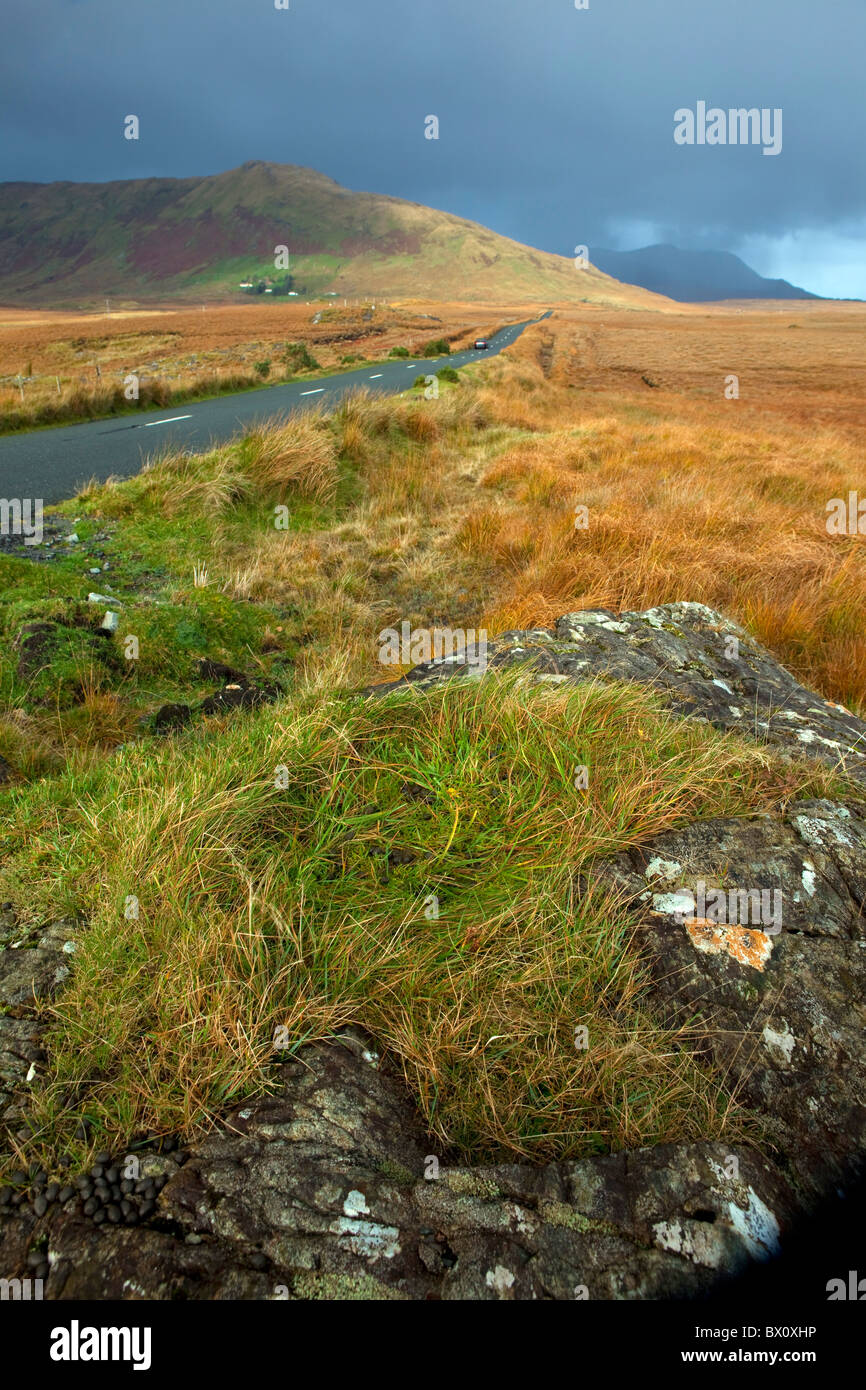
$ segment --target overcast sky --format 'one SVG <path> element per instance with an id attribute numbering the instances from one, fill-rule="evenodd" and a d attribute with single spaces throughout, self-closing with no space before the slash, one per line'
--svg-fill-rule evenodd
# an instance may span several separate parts
<path id="1" fill-rule="evenodd" d="M 866 201 L 863 62 L 866 51 L 866 0 L 590 0 L 586 11 L 567 0 L 295 0 L 286 11 L 265 0 L 5 0 L 0 69 L 0 180 L 101 180 L 214 173 L 254 158 L 313 166 L 353 189 L 393 194 L 470 217 L 519 240 L 566 255 L 582 244 L 626 249 L 656 241 L 737 251 L 759 271 L 828 295 L 866 297 Z M 754 146 L 676 145 L 673 113 L 701 102 L 710 107 L 782 108 L 783 146 L 775 157 Z M 139 142 L 123 139 L 123 119 L 132 113 L 142 120 Z M 426 116 L 439 116 L 440 139 L 424 139 Z"/>

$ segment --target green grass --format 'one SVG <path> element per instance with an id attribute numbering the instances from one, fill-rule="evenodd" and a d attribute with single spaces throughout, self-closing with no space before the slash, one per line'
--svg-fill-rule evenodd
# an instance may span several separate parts
<path id="1" fill-rule="evenodd" d="M 47 1156 L 72 1146 L 77 1117 L 87 1114 L 98 1137 L 124 1142 L 145 1129 L 195 1131 L 228 1101 L 265 1088 L 281 1025 L 290 1048 L 351 1022 L 364 1026 L 400 1065 L 441 1148 L 478 1160 L 510 1154 L 539 1159 L 740 1131 L 743 1122 L 722 1083 L 694 1054 L 695 1029 L 664 1027 L 649 1009 L 626 913 L 609 893 L 577 884 L 599 859 L 694 818 L 748 814 L 798 789 L 823 788 L 827 774 L 776 763 L 763 752 L 664 713 L 654 698 L 632 686 L 529 687 L 513 672 L 478 684 L 458 682 L 366 700 L 309 693 L 229 724 L 218 736 L 194 730 L 164 745 L 140 744 L 95 767 L 6 793 L 2 892 L 38 913 L 76 910 L 88 920 L 48 1043 L 54 1069 L 34 1109 Z M 590 768 L 589 790 L 576 791 L 572 771 L 580 762 Z M 575 1049 L 576 1026 L 589 1028 L 589 1049 Z M 137 920 L 123 915 L 131 894 L 140 902 Z"/>

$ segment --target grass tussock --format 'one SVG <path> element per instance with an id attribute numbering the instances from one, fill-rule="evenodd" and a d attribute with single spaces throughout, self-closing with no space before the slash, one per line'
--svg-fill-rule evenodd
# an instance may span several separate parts
<path id="1" fill-rule="evenodd" d="M 568 690 L 528 689 L 513 672 L 495 680 L 353 703 L 316 697 L 183 745 L 138 752 L 79 787 L 75 805 L 41 810 L 25 859 L 38 859 L 45 891 L 54 895 L 74 876 L 90 925 L 81 942 L 71 983 L 57 1002 L 50 1045 L 55 1078 L 39 1098 L 42 1132 L 63 1144 L 81 1112 L 103 1133 L 128 1135 L 143 1129 L 196 1131 L 226 1102 L 263 1085 L 281 1025 L 293 1047 L 351 1022 L 364 1026 L 401 1066 L 443 1148 L 476 1158 L 509 1154 L 540 1159 L 729 1132 L 737 1107 L 697 1056 L 694 1027 L 664 1028 L 645 1003 L 645 982 L 623 907 L 606 891 L 579 885 L 579 876 L 604 857 L 693 818 L 748 813 L 800 788 L 810 777 L 703 727 L 670 718 L 644 691 L 590 684 Z M 574 764 L 590 767 L 589 791 L 574 790 Z M 592 1046 L 575 1047 L 577 1027 L 587 1027 Z"/>
<path id="2" fill-rule="evenodd" d="M 324 503 L 331 502 L 335 496 L 338 480 L 336 443 L 328 423 L 320 412 L 312 412 L 283 419 L 273 419 L 246 437 L 247 467 L 256 489 L 279 497 L 289 491 L 302 498 Z"/>

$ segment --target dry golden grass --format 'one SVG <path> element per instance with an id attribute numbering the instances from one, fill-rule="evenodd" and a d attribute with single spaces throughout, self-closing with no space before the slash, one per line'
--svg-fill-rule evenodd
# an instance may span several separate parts
<path id="1" fill-rule="evenodd" d="M 838 415 L 827 429 L 801 423 L 801 398 L 778 387 L 779 367 L 772 368 L 764 399 L 740 412 L 741 401 L 725 401 L 720 385 L 713 403 L 685 392 L 661 394 L 644 386 L 598 392 L 575 386 L 572 358 L 579 335 L 570 315 L 553 319 L 556 349 L 551 379 L 539 387 L 542 328 L 531 328 L 514 348 L 514 363 L 493 362 L 486 404 L 496 419 L 524 420 L 533 433 L 494 458 L 479 480 L 487 501 L 475 503 L 458 532 L 458 542 L 469 555 L 486 554 L 491 562 L 491 598 L 485 613 L 490 629 L 548 623 L 570 608 L 638 609 L 680 599 L 704 602 L 743 620 L 768 647 L 806 682 L 848 705 L 862 709 L 866 698 L 866 639 L 861 622 L 866 586 L 862 538 L 827 535 L 826 503 L 860 484 L 859 424 L 866 416 L 864 393 L 843 392 Z M 658 324 L 656 343 L 684 349 L 673 320 Z M 801 358 L 798 371 L 821 377 L 820 337 L 815 329 L 815 362 Z M 575 529 L 575 509 L 588 508 L 588 529 Z M 708 316 L 706 354 L 713 353 L 714 320 Z M 758 316 L 758 343 L 763 343 L 767 316 Z"/>
<path id="2" fill-rule="evenodd" d="M 247 435 L 248 468 L 257 487 L 265 493 L 279 495 L 291 489 L 297 496 L 324 503 L 333 499 L 338 484 L 337 451 L 331 429 L 320 411 L 313 411 L 306 414 L 268 421 L 260 428 Z"/>
<path id="3" fill-rule="evenodd" d="M 827 535 L 826 503 L 860 484 L 859 433 L 850 424 L 866 415 L 862 396 L 844 395 L 837 415 L 825 429 L 800 423 L 801 397 L 773 384 L 780 372 L 774 367 L 760 404 L 646 386 L 637 374 L 624 390 L 619 370 L 591 391 L 574 371 L 572 356 L 584 328 L 572 312 L 526 331 L 512 350 L 482 367 L 480 390 L 454 389 L 435 402 L 357 397 L 345 403 L 334 420 L 338 449 L 359 471 L 360 495 L 332 529 L 288 537 L 264 536 L 235 563 L 236 592 L 248 598 L 291 599 L 313 615 L 312 630 L 329 646 L 338 641 L 358 652 L 352 667 L 369 678 L 374 631 L 404 617 L 418 627 L 440 622 L 495 630 L 548 623 L 566 611 L 586 607 L 637 609 L 682 599 L 705 602 L 739 619 L 807 684 L 859 711 L 866 702 L 866 641 L 861 622 L 866 590 L 861 538 Z M 831 400 L 823 372 L 822 324 L 830 339 L 856 315 L 827 308 L 797 340 L 801 375 Z M 692 350 L 693 318 L 660 317 L 651 330 L 642 316 L 640 334 L 655 333 L 656 352 L 671 362 Z M 785 321 L 761 311 L 752 325 L 762 352 L 768 327 Z M 705 357 L 712 358 L 716 319 L 701 315 Z M 588 508 L 588 530 L 574 528 L 577 506 Z M 739 339 L 747 339 L 751 319 L 738 316 Z M 660 358 L 652 357 L 650 374 L 661 374 Z"/>
<path id="4" fill-rule="evenodd" d="M 377 305 L 375 310 L 356 302 L 344 307 L 342 299 L 334 304 L 281 302 L 208 305 L 207 309 L 135 310 L 88 314 L 0 309 L 0 415 L 36 417 L 40 423 L 52 423 L 37 412 L 55 411 L 57 419 L 104 415 L 123 406 L 123 384 L 130 371 L 140 376 L 142 399 L 157 406 L 170 404 L 173 395 L 209 394 L 280 380 L 286 369 L 282 353 L 288 340 L 305 344 L 324 369 L 339 369 L 344 356 L 380 361 L 395 345 L 417 350 L 432 337 L 447 336 L 458 350 L 479 334 L 489 336 L 505 321 L 528 316 L 536 311 L 513 305 L 498 312 L 487 306 L 456 304 L 416 307 Z M 271 371 L 264 379 L 256 374 L 256 363 L 271 360 Z M 24 375 L 23 392 L 14 379 Z"/>

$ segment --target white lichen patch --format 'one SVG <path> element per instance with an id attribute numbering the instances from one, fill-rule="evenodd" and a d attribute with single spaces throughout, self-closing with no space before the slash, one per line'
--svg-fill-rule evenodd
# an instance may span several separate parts
<path id="1" fill-rule="evenodd" d="M 340 1237 L 339 1243 L 342 1248 L 374 1262 L 380 1258 L 391 1259 L 400 1252 L 398 1228 L 360 1219 L 343 1216 L 330 1224 L 329 1230 Z"/>
<path id="2" fill-rule="evenodd" d="M 123 1283 L 123 1289 L 124 1293 L 128 1293 L 144 1300 L 148 1299 L 149 1295 L 146 1289 L 132 1279 L 126 1279 Z"/>
<path id="3" fill-rule="evenodd" d="M 650 880 L 656 879 L 667 885 L 674 885 L 682 875 L 682 865 L 675 861 L 666 860 L 659 856 L 654 856 L 650 860 L 645 870 L 645 879 Z"/>
<path id="4" fill-rule="evenodd" d="M 609 614 L 601 610 L 585 610 L 587 611 L 566 615 L 569 626 L 604 625 L 611 621 Z"/>
<path id="5" fill-rule="evenodd" d="M 733 690 L 727 682 L 718 678 L 713 678 L 713 684 L 731 694 L 733 694 Z"/>
<path id="6" fill-rule="evenodd" d="M 782 1058 L 786 1065 L 790 1063 L 796 1044 L 796 1039 L 789 1027 L 786 1020 L 782 1020 L 782 1031 L 774 1030 L 769 1023 L 765 1024 L 762 1033 L 765 1044 L 770 1052 Z"/>
<path id="7" fill-rule="evenodd" d="M 796 736 L 798 740 L 805 744 L 810 745 L 814 743 L 818 743 L 835 750 L 841 749 L 841 745 L 838 741 L 825 738 L 817 734 L 814 730 L 808 729 L 796 730 Z"/>
<path id="8" fill-rule="evenodd" d="M 814 865 L 809 861 L 804 860 L 802 869 L 801 880 L 805 891 L 810 897 L 814 897 L 816 891 L 817 873 Z"/>
<path id="9" fill-rule="evenodd" d="M 732 1201 L 727 1207 L 730 1223 L 744 1243 L 750 1256 L 756 1260 L 763 1260 L 778 1254 L 780 1249 L 780 1230 L 776 1217 L 750 1186 L 747 1190 L 748 1206 L 746 1211 Z"/>
<path id="10" fill-rule="evenodd" d="M 743 714 L 742 710 L 739 706 L 729 705 L 729 711 L 734 718 L 738 719 L 742 718 Z"/>
<path id="11" fill-rule="evenodd" d="M 515 1223 L 517 1231 L 522 1235 L 529 1236 L 533 1235 L 536 1229 L 536 1223 L 530 1212 L 515 1203 L 506 1204 L 506 1213 Z"/>
<path id="12" fill-rule="evenodd" d="M 852 840 L 839 824 L 830 819 L 825 819 L 813 816 L 803 815 L 797 815 L 795 819 L 798 830 L 802 838 L 809 844 L 816 848 L 823 848 L 829 839 L 840 845 L 847 847 L 852 847 Z"/>
<path id="13" fill-rule="evenodd" d="M 660 894 L 654 894 L 652 898 L 652 910 L 660 915 L 677 917 L 681 919 L 693 916 L 695 909 L 695 902 L 693 894 L 688 890 L 680 890 L 679 892 Z"/>
<path id="14" fill-rule="evenodd" d="M 493 1289 L 500 1299 L 505 1298 L 515 1282 L 515 1275 L 503 1265 L 496 1265 L 493 1271 L 488 1270 L 485 1275 L 485 1282 L 486 1286 Z"/>
<path id="15" fill-rule="evenodd" d="M 357 1189 L 350 1190 L 343 1203 L 343 1211 L 346 1216 L 351 1217 L 356 1217 L 365 1215 L 369 1215 L 369 1209 L 366 1202 L 366 1195 Z"/>
<path id="16" fill-rule="evenodd" d="M 706 1222 L 670 1220 L 657 1223 L 652 1228 L 656 1243 L 660 1248 L 685 1257 L 706 1268 L 717 1269 L 723 1266 L 725 1255 L 724 1244 L 714 1226 Z"/>
<path id="17" fill-rule="evenodd" d="M 734 1232 L 752 1260 L 764 1260 L 779 1253 L 780 1230 L 774 1214 L 749 1186 L 745 1191 L 746 1209 L 731 1199 L 721 1201 L 718 1219 L 713 1223 L 674 1219 L 656 1223 L 653 1227 L 654 1240 L 661 1248 L 690 1259 L 696 1264 L 713 1269 L 731 1266 L 730 1233 Z"/>

